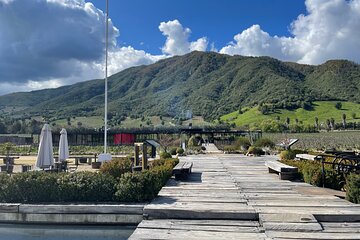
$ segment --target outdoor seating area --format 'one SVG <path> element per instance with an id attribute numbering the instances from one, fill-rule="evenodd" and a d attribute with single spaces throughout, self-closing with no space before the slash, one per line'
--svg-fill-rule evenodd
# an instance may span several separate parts
<path id="1" fill-rule="evenodd" d="M 265 162 L 265 166 L 267 166 L 269 171 L 269 173 L 274 173 L 278 174 L 280 179 L 283 180 L 292 180 L 296 178 L 298 174 L 298 168 L 284 164 L 278 161 L 273 160 L 269 160 Z"/>
<path id="2" fill-rule="evenodd" d="M 175 177 L 175 180 L 186 180 L 189 176 L 191 174 L 193 163 L 191 162 L 180 162 L 173 168 L 173 172 L 172 172 Z"/>

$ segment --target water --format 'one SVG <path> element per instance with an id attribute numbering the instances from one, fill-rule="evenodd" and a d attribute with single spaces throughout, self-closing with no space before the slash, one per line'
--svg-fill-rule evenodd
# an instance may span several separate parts
<path id="1" fill-rule="evenodd" d="M 35 225 L 7 224 L 0 224 L 0 240 L 69 240 L 123 240 L 127 239 L 132 234 L 135 229 L 135 226 L 119 226 L 79 225 Z"/>

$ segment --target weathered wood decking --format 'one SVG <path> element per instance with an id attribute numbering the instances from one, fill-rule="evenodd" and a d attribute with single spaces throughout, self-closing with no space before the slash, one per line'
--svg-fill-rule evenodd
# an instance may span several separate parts
<path id="1" fill-rule="evenodd" d="M 307 184 L 280 180 L 275 174 L 269 174 L 264 161 L 275 157 L 246 157 L 238 155 L 198 155 L 181 158 L 181 161 L 190 161 L 194 163 L 193 172 L 187 181 L 177 181 L 171 180 L 160 192 L 158 197 L 144 208 L 144 215 L 148 220 L 143 220 L 129 239 L 253 239 L 360 239 L 360 205 L 356 205 L 331 195 L 319 195 L 313 194 L 315 188 Z"/>

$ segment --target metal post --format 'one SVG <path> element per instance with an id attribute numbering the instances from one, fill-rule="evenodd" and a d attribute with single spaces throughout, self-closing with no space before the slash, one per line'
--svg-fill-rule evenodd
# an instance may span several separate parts
<path id="1" fill-rule="evenodd" d="M 144 143 L 142 146 L 142 171 L 146 170 L 147 168 L 147 145 Z"/>
<path id="2" fill-rule="evenodd" d="M 105 113 L 104 122 L 105 120 L 104 127 L 104 152 L 106 155 L 107 151 L 107 117 L 108 99 L 107 101 L 108 96 L 107 91 L 108 93 L 108 78 L 107 80 L 108 72 L 108 0 L 106 0 L 106 29 L 105 34 L 106 34 L 105 53 Z"/>

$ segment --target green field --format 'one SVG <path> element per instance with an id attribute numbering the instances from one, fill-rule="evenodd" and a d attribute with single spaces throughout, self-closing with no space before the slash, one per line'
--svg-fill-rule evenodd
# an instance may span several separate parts
<path id="1" fill-rule="evenodd" d="M 360 131 L 334 131 L 330 132 L 310 133 L 263 133 L 263 137 L 271 139 L 276 144 L 280 142 L 285 139 L 299 139 L 299 141 L 292 146 L 291 149 L 314 150 L 319 151 L 327 149 L 346 150 L 360 150 Z"/>
<path id="2" fill-rule="evenodd" d="M 309 124 L 313 125 L 315 121 L 315 117 L 318 117 L 320 124 L 326 122 L 326 119 L 334 118 L 336 122 L 341 122 L 342 116 L 343 114 L 347 114 L 346 115 L 347 122 L 360 122 L 360 104 L 349 102 L 342 102 L 342 109 L 336 109 L 335 106 L 336 102 L 332 101 L 323 101 L 319 102 L 314 102 L 313 109 L 311 110 L 305 110 L 301 108 L 292 111 L 280 109 L 275 113 L 268 114 L 264 115 L 259 111 L 257 107 L 252 108 L 248 109 L 244 109 L 244 113 L 240 114 L 236 111 L 221 117 L 221 120 L 231 122 L 229 123 L 234 123 L 238 126 L 244 126 L 248 125 L 250 126 L 259 124 L 263 121 L 269 119 L 275 120 L 278 117 L 280 117 L 280 121 L 285 121 L 288 116 L 290 119 L 290 123 L 294 123 L 296 118 L 297 119 L 305 124 Z M 352 116 L 353 113 L 355 113 L 357 117 L 353 120 Z"/>

